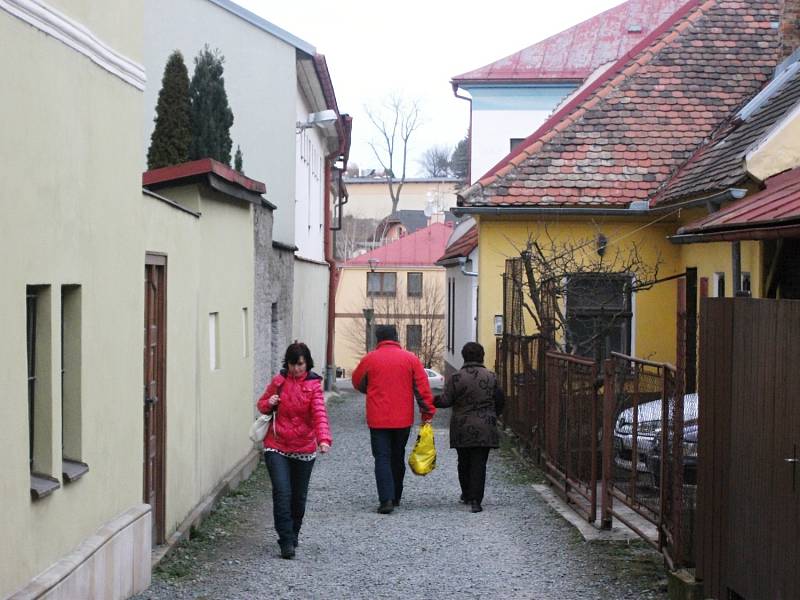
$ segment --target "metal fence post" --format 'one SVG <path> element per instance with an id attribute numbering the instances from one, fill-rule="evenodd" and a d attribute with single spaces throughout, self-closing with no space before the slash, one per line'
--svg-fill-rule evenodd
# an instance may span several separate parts
<path id="1" fill-rule="evenodd" d="M 604 391 L 603 414 L 602 457 L 602 486 L 601 529 L 612 529 L 612 520 L 613 500 L 611 494 L 611 482 L 613 475 L 612 471 L 613 465 L 612 457 L 613 447 L 612 443 L 615 393 L 615 376 L 614 361 L 608 358 L 604 362 Z"/>

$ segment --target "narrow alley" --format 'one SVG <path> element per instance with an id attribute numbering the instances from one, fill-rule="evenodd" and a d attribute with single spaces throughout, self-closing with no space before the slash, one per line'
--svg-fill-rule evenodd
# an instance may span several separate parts
<path id="1" fill-rule="evenodd" d="M 192 540 L 177 549 L 155 571 L 152 586 L 137 599 L 187 598 L 198 599 L 301 598 L 463 598 L 647 600 L 664 598 L 665 579 L 659 556 L 636 544 L 587 543 L 536 494 L 531 485 L 538 475 L 507 449 L 491 454 L 483 513 L 473 514 L 458 501 L 455 452 L 449 448 L 447 426 L 450 410 L 440 410 L 435 420 L 438 466 L 433 473 L 423 478 L 408 472 L 402 505 L 390 515 L 379 515 L 362 396 L 351 391 L 332 399 L 328 406 L 334 438 L 333 451 L 317 459 L 311 482 L 307 511 L 296 559 L 280 560 L 273 530 L 269 484 L 263 466 L 223 503 Z"/>

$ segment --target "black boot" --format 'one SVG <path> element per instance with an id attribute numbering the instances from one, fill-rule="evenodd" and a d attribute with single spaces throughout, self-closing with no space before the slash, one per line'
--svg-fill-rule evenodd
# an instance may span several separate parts
<path id="1" fill-rule="evenodd" d="M 386 501 L 381 501 L 378 509 L 378 513 L 383 514 L 390 514 L 394 508 L 393 503 L 390 499 Z"/>
<path id="2" fill-rule="evenodd" d="M 472 501 L 471 504 L 471 512 L 473 513 L 477 513 L 482 511 L 482 507 L 479 501 Z"/>
<path id="3" fill-rule="evenodd" d="M 280 552 L 281 558 L 286 559 L 293 559 L 295 556 L 295 547 L 293 543 L 281 546 Z"/>

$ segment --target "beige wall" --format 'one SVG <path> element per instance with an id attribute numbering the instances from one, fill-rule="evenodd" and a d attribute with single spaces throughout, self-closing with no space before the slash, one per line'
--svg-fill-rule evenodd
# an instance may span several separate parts
<path id="1" fill-rule="evenodd" d="M 336 296 L 335 359 L 337 367 L 344 367 L 349 374 L 365 353 L 366 325 L 362 310 L 367 307 L 375 308 L 376 324 L 391 323 L 398 325 L 398 332 L 401 344 L 405 347 L 405 325 L 419 322 L 424 327 L 431 323 L 443 328 L 446 297 L 445 280 L 445 269 L 441 267 L 418 267 L 411 266 L 392 269 L 378 269 L 379 272 L 395 272 L 397 276 L 397 295 L 393 298 L 368 298 L 366 294 L 366 283 L 368 267 L 342 267 Z M 408 298 L 406 285 L 408 272 L 423 272 L 423 300 Z M 420 314 L 433 314 L 433 320 L 416 318 Z"/>
<path id="2" fill-rule="evenodd" d="M 0 529 L 4 542 L 0 546 L 0 596 L 7 595 L 74 548 L 102 524 L 142 501 L 142 256 L 138 230 L 133 228 L 140 200 L 141 92 L 74 50 L 0 9 L 0 37 L 8 51 L 1 60 L 7 82 L 0 100 L 6 119 L 0 141 L 5 186 L 0 241 L 6 259 L 0 297 L 0 309 L 5 316 L 5 342 L 0 348 L 0 387 L 6 400 L 0 404 L 0 420 L 5 428 L 0 444 L 5 466 L 0 481 Z M 61 480 L 60 323 L 60 292 L 64 283 L 82 286 L 81 371 L 81 458 L 91 469 L 81 480 L 61 487 L 48 497 L 33 503 L 29 491 L 27 386 L 26 379 L 26 284 L 50 285 L 49 329 L 51 351 L 47 366 L 53 375 L 47 383 L 43 378 L 36 406 L 49 424 L 36 434 L 41 448 L 39 466 Z M 119 2 L 89 11 L 89 3 L 60 1 L 57 8 L 71 18 L 85 19 L 103 41 L 138 60 L 141 31 L 141 2 Z"/>
<path id="3" fill-rule="evenodd" d="M 776 125 L 768 135 L 751 149 L 746 156 L 746 164 L 748 172 L 759 180 L 763 181 L 776 174 L 800 166 L 800 128 L 800 107 L 795 107 Z"/>
<path id="4" fill-rule="evenodd" d="M 392 213 L 392 205 L 388 185 L 385 181 L 359 181 L 349 180 L 345 183 L 350 198 L 344 208 L 345 214 L 360 218 L 382 219 Z M 449 182 L 406 182 L 402 188 L 398 210 L 424 210 L 429 199 L 428 192 L 432 194 L 431 199 L 439 199 L 442 207 L 445 211 L 456 205 L 455 183 Z"/>

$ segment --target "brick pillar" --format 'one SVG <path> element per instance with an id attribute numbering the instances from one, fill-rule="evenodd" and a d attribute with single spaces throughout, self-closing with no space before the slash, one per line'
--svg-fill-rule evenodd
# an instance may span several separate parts
<path id="1" fill-rule="evenodd" d="M 784 12 L 781 24 L 781 29 L 783 49 L 782 56 L 787 57 L 800 47 L 800 0 L 784 0 Z"/>

